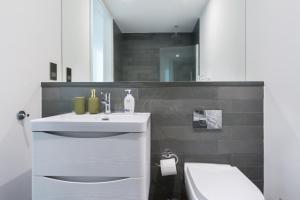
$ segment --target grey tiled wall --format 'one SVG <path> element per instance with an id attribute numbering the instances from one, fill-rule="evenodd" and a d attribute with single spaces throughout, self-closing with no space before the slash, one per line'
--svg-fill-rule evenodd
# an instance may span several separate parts
<path id="1" fill-rule="evenodd" d="M 200 37 L 199 39 L 200 35 L 199 36 L 200 32 L 200 19 L 198 19 L 194 27 L 193 32 L 193 36 L 194 44 L 199 44 L 200 42 Z"/>
<path id="2" fill-rule="evenodd" d="M 187 86 L 183 87 L 178 86 L 150 86 L 146 87 L 139 85 L 133 88 L 133 94 L 136 99 L 136 112 L 152 112 L 152 175 L 150 199 L 156 200 L 165 199 L 186 199 L 183 175 L 183 162 L 190 162 L 226 163 L 236 166 L 250 178 L 261 190 L 263 186 L 263 86 Z M 72 110 L 72 99 L 76 96 L 89 96 L 89 92 L 92 87 L 79 85 L 72 87 L 63 86 L 53 87 L 44 87 L 42 93 L 42 111 L 44 117 L 73 111 Z M 214 109 L 223 109 L 223 130 L 197 130 L 192 128 L 192 113 L 195 108 Z M 179 155 L 178 175 L 170 177 L 161 177 L 159 168 L 154 165 L 159 161 L 160 153 L 166 148 L 170 149 Z M 99 84 L 98 91 L 111 92 L 112 96 L 113 111 L 121 111 L 123 108 L 124 87 L 120 86 L 116 87 Z"/>

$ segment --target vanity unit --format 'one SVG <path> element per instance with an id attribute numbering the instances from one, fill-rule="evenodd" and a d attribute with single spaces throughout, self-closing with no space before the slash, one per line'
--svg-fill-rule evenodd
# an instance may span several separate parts
<path id="1" fill-rule="evenodd" d="M 34 120 L 32 121 L 33 141 L 33 171 L 32 175 L 33 187 L 33 200 L 124 200 L 147 200 L 150 184 L 150 113 L 144 113 L 125 114 L 121 113 L 88 115 L 76 115 L 72 113 Z"/>

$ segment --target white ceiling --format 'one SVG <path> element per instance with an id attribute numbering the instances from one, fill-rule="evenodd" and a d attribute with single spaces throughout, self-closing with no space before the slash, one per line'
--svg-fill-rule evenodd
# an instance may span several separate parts
<path id="1" fill-rule="evenodd" d="M 176 30 L 179 32 L 191 32 L 193 29 L 198 17 L 200 16 L 201 12 L 205 5 L 208 0 L 103 0 L 105 4 L 112 14 L 115 20 L 123 33 L 143 33 L 166 32 L 175 32 Z M 174 25 L 178 25 L 180 27 L 178 29 L 174 28 Z"/>

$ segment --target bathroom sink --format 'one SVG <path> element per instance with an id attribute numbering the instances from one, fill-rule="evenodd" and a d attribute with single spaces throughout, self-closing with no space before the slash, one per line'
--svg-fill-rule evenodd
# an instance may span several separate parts
<path id="1" fill-rule="evenodd" d="M 35 131 L 65 131 L 63 130 L 81 132 L 79 131 L 88 132 L 145 132 L 147 128 L 147 125 L 150 119 L 150 113 L 132 113 L 134 114 L 121 113 L 103 114 L 103 113 L 92 115 L 91 114 L 77 115 L 74 113 L 69 113 L 67 114 L 57 115 L 55 116 L 32 120 L 32 129 Z"/>
<path id="2" fill-rule="evenodd" d="M 128 114 L 124 113 L 102 114 L 89 115 L 91 114 L 77 115 L 73 113 L 32 120 L 32 136 L 33 142 L 32 169 L 32 194 L 34 200 L 58 199 L 70 199 L 74 200 L 89 199 L 121 199 L 144 200 L 148 199 L 150 185 L 151 147 L 150 113 L 140 113 Z"/>

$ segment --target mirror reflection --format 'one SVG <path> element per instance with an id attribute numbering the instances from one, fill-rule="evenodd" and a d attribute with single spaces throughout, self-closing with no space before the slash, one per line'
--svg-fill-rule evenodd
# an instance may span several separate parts
<path id="1" fill-rule="evenodd" d="M 72 82 L 84 82 L 93 81 L 97 82 L 142 81 L 168 82 L 187 81 L 245 81 L 245 0 L 118 0 L 62 0 L 62 40 L 63 70 L 65 74 L 67 68 L 72 69 Z"/>

